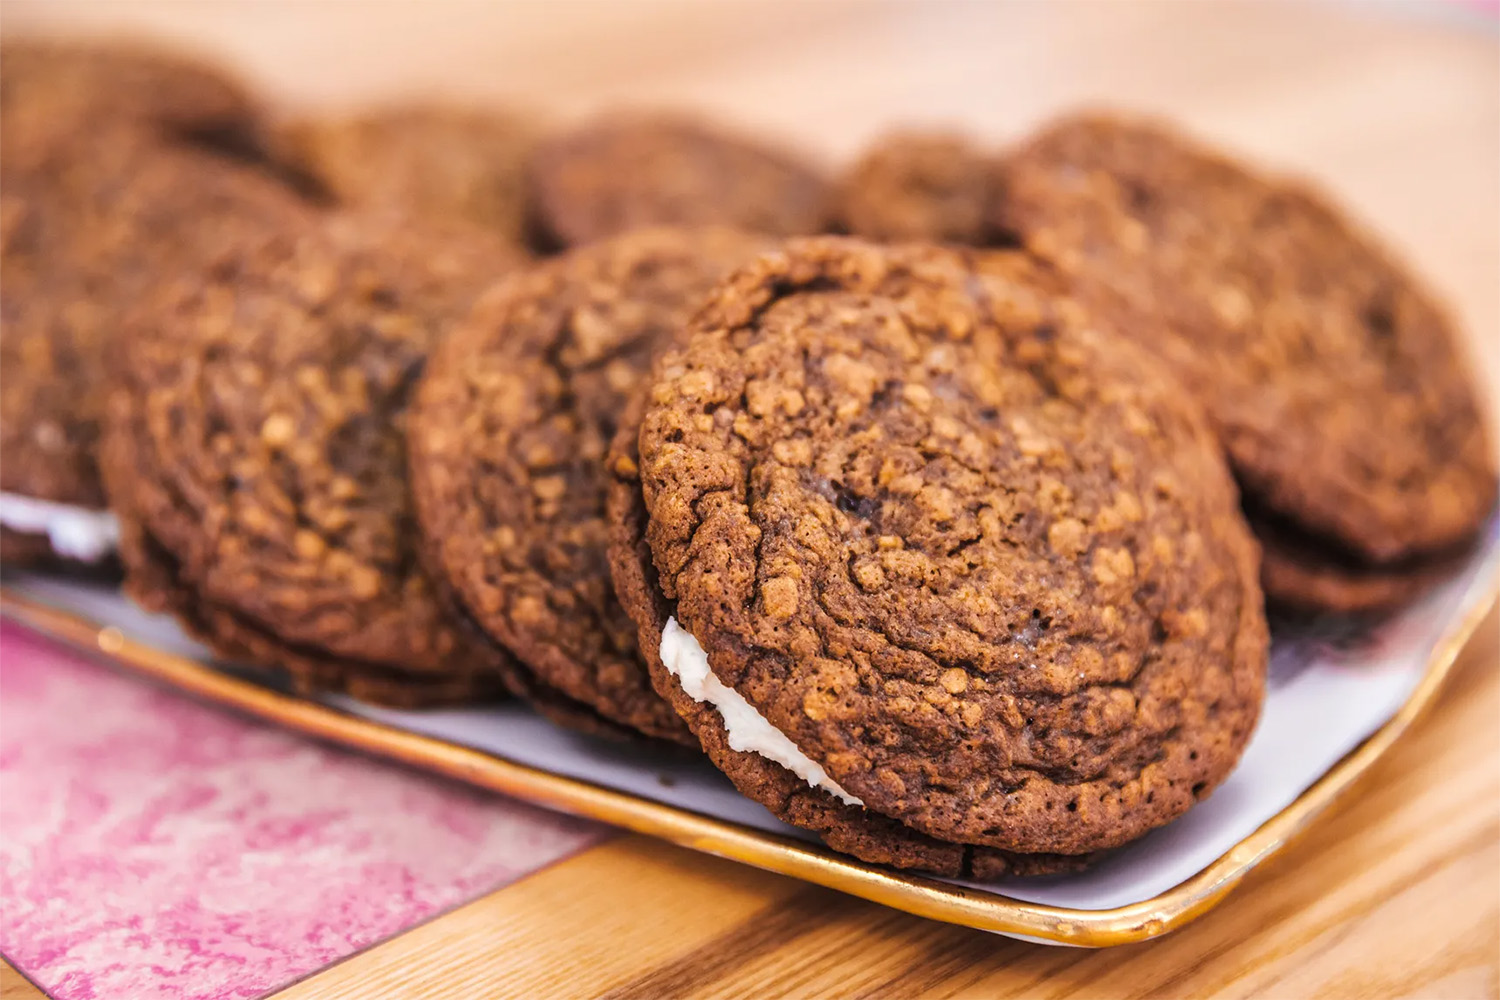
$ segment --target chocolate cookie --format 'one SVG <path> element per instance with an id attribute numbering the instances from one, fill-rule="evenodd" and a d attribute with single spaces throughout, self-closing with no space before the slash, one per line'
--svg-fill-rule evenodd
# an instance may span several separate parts
<path id="1" fill-rule="evenodd" d="M 0 172 L 4 190 L 0 194 L 0 370 L 4 371 L 5 391 L 0 397 L 0 448 L 6 459 L 0 466 L 0 524 L 12 524 L 9 508 L 13 497 L 99 510 L 106 506 L 93 459 L 93 446 L 97 433 L 94 392 L 103 370 L 97 350 L 106 327 L 106 307 L 93 301 L 88 286 L 69 260 L 78 254 L 77 240 L 69 239 L 60 183 L 33 183 L 31 178 Z M 27 548 L 7 533 L 2 550 L 8 562 Z M 26 534 L 45 543 L 45 526 L 38 525 L 39 530 Z M 30 551 L 44 555 L 46 547 Z"/>
<path id="2" fill-rule="evenodd" d="M 1479 406 L 1454 329 L 1433 298 L 1372 239 L 1307 187 L 1257 174 L 1156 124 L 1087 115 L 1057 122 L 1010 156 L 1000 224 L 1069 277 L 1091 307 L 1152 349 L 1207 410 L 1248 499 L 1346 552 L 1348 561 L 1372 570 L 1447 549 L 1472 537 L 1496 501 L 1496 471 Z"/>
<path id="3" fill-rule="evenodd" d="M 1248 520 L 1262 548 L 1262 585 L 1272 603 L 1286 611 L 1304 614 L 1326 612 L 1356 614 L 1384 611 L 1404 604 L 1460 570 L 1470 557 L 1466 547 L 1382 566 L 1370 566 L 1327 541 L 1307 534 L 1281 518 L 1257 517 L 1253 512 Z"/>
<path id="4" fill-rule="evenodd" d="M 766 240 L 729 229 L 644 229 L 565 254 L 515 275 L 491 291 L 435 353 L 418 392 L 409 441 L 416 506 L 431 562 L 467 615 L 530 668 L 520 691 L 556 719 L 571 700 L 605 719 L 656 737 L 694 743 L 679 718 L 652 690 L 636 646 L 635 628 L 612 593 L 606 556 L 604 456 L 626 397 L 644 376 L 654 355 L 673 343 L 685 321 L 718 279 L 769 246 Z M 562 721 L 577 726 L 579 714 L 571 710 Z"/>
<path id="5" fill-rule="evenodd" d="M 655 681 L 739 787 L 793 821 L 830 833 L 778 795 L 789 787 L 816 801 L 852 851 L 886 835 L 844 826 L 849 813 L 947 843 L 1012 852 L 1079 855 L 1121 844 L 1178 816 L 1228 775 L 1252 732 L 1263 696 L 1267 641 L 1256 554 L 1220 453 L 1197 409 L 1131 345 L 1101 330 L 1071 303 L 1031 285 L 1024 265 L 1007 281 L 992 262 L 981 275 L 957 252 L 826 239 L 797 241 L 732 276 L 690 324 L 691 340 L 658 364 L 638 435 L 643 518 L 628 516 L 629 485 L 616 487 L 612 552 L 619 596 L 638 625 Z M 617 453 L 614 470 L 624 484 L 636 463 Z M 777 765 L 800 776 L 771 778 Z"/>
<path id="6" fill-rule="evenodd" d="M 952 133 L 906 131 L 887 135 L 866 151 L 837 185 L 834 216 L 840 230 L 878 241 L 916 240 L 974 245 L 991 242 L 1000 182 L 999 160 L 961 136 Z"/>
<path id="7" fill-rule="evenodd" d="M 274 156 L 308 177 L 339 203 L 357 208 L 399 211 L 415 217 L 479 225 L 518 246 L 524 241 L 526 216 L 525 161 L 533 143 L 533 126 L 517 116 L 460 107 L 436 105 L 396 105 L 357 116 L 294 120 L 277 129 L 272 141 Z"/>
<path id="8" fill-rule="evenodd" d="M 687 118 L 625 114 L 599 119 L 541 142 L 529 168 L 539 233 L 544 242 L 565 247 L 582 244 L 644 226 L 721 224 L 777 235 L 813 233 L 821 229 L 827 207 L 824 181 L 814 169 L 790 156 Z"/>
<path id="9" fill-rule="evenodd" d="M 238 143 L 254 128 L 256 103 L 242 84 L 216 67 L 191 56 L 141 43 L 77 43 L 25 38 L 0 42 L 0 133 L 12 161 L 38 151 L 55 141 L 70 141 L 73 136 L 103 127 L 132 126 L 177 137 L 188 136 Z"/>
<path id="10" fill-rule="evenodd" d="M 83 282 L 54 280 L 44 293 L 19 267 L 13 269 L 7 249 L 0 276 L 0 366 L 6 391 L 0 397 L 0 446 L 6 459 L 0 465 L 0 560 L 9 565 L 36 565 L 63 561 L 104 568 L 116 545 L 117 528 L 107 511 L 95 461 L 102 362 L 97 353 L 108 327 L 103 305 L 88 296 Z"/>
<path id="11" fill-rule="evenodd" d="M 640 485 L 637 440 L 646 393 L 638 393 L 622 416 L 606 462 L 611 475 L 607 498 L 611 573 L 619 599 L 638 624 L 639 643 L 661 697 L 684 719 L 714 765 L 731 777 L 737 788 L 783 821 L 813 832 L 834 849 L 872 863 L 952 877 L 987 879 L 1008 875 L 1038 875 L 1080 870 L 1092 860 L 1088 855 L 1021 854 L 936 840 L 879 814 L 844 803 L 761 754 L 734 746 L 719 713 L 712 707 L 689 696 L 663 668 L 658 650 L 673 607 L 661 594 L 645 535 L 647 518 Z"/>
<path id="12" fill-rule="evenodd" d="M 405 221 L 334 217 L 225 244 L 192 279 L 153 289 L 132 318 L 128 343 L 117 350 L 103 453 L 104 482 L 123 525 L 122 550 L 131 591 L 147 608 L 172 611 L 223 655 L 286 670 L 301 690 L 343 689 L 358 696 L 408 704 L 485 694 L 498 684 L 496 652 L 466 638 L 448 619 L 419 565 L 405 464 L 406 405 L 431 347 L 485 286 L 517 262 L 504 245 L 474 233 L 421 229 Z"/>
<path id="13" fill-rule="evenodd" d="M 121 315 L 151 284 L 167 282 L 207 251 L 244 229 L 258 229 L 305 218 L 305 209 L 290 191 L 254 171 L 201 150 L 169 146 L 134 130 L 103 128 L 51 144 L 43 154 L 17 165 L 7 144 L 0 151 L 0 360 L 6 388 L 0 400 L 0 492 L 0 523 L 10 529 L 0 536 L 0 557 L 11 564 L 47 561 L 53 557 L 96 565 L 113 550 L 116 528 L 106 511 L 96 461 L 107 344 L 117 335 Z"/>

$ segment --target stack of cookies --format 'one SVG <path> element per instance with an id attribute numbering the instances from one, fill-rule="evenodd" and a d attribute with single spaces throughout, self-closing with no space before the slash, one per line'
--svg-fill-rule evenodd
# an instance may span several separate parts
<path id="1" fill-rule="evenodd" d="M 283 120 L 212 66 L 150 49 L 23 42 L 0 51 L 4 395 L 3 554 L 7 563 L 118 570 L 143 606 L 170 613 L 223 657 L 281 673 L 298 688 L 402 705 L 462 703 L 512 694 L 562 726 L 606 737 L 699 748 L 748 798 L 865 861 L 961 877 L 1068 871 L 1177 817 L 1228 777 L 1253 732 L 1264 696 L 1270 602 L 1301 613 L 1376 611 L 1406 601 L 1463 560 L 1496 503 L 1494 456 L 1451 322 L 1377 243 L 1305 186 L 1256 173 L 1157 124 L 1097 115 L 1067 118 L 1006 152 L 943 133 L 895 132 L 835 179 L 788 153 L 687 117 L 635 112 L 551 130 L 527 114 L 410 104 L 342 118 Z"/>

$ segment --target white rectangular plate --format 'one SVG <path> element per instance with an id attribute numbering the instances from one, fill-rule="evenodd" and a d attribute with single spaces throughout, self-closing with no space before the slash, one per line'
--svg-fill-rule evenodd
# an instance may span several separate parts
<path id="1" fill-rule="evenodd" d="M 1348 783 L 1322 781 L 1368 739 L 1419 707 L 1493 598 L 1500 546 L 1493 521 L 1481 548 L 1462 572 L 1417 602 L 1376 624 L 1333 619 L 1308 626 L 1274 622 L 1272 659 L 1264 715 L 1238 769 L 1210 798 L 1181 819 L 1110 855 L 1088 872 L 1063 876 L 964 883 L 900 875 L 835 856 L 735 792 L 727 780 L 704 761 L 653 747 L 625 746 L 560 730 L 517 703 L 456 710 L 403 711 L 371 707 L 340 696 L 321 699 L 328 715 L 355 716 L 389 728 L 306 724 L 307 713 L 257 707 L 255 696 L 217 698 L 298 728 L 421 765 L 427 758 L 439 770 L 561 807 L 642 829 L 932 916 L 1057 943 L 1106 944 L 1148 937 L 1194 917 L 1286 838 L 1265 836 L 1274 819 L 1299 828 Z M 254 675 L 220 666 L 168 618 L 144 614 L 115 590 L 25 573 L 6 575 L 7 612 L 77 643 L 110 626 L 115 639 L 93 643 L 115 654 L 121 637 L 138 653 L 113 658 L 135 668 L 155 656 L 255 687 Z M 503 764 L 523 766 L 504 777 L 484 780 L 481 767 L 453 764 L 442 748 L 465 747 Z M 704 819 L 755 847 L 755 834 L 768 834 L 753 851 L 685 832 Z M 389 729 L 433 738 L 384 751 Z M 568 780 L 533 792 L 525 776 L 533 771 Z M 608 808 L 588 804 L 600 788 L 617 792 Z M 1011 913 L 1051 916 L 1052 925 L 1006 917 Z M 971 916 L 988 902 L 995 904 L 987 920 Z M 27 608 L 60 612 L 43 621 Z M 1295 805 L 1303 814 L 1295 825 L 1286 820 Z M 804 870 L 810 858 L 822 858 L 814 873 Z M 1327 793 L 1311 797 L 1307 790 L 1326 784 Z M 679 831 L 669 819 L 683 816 Z"/>

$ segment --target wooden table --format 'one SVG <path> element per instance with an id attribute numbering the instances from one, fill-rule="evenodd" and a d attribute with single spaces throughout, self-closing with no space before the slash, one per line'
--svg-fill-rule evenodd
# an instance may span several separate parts
<path id="1" fill-rule="evenodd" d="M 1036 946 L 926 920 L 642 837 L 626 836 L 589 850 L 389 940 L 276 994 L 277 1000 L 383 997 L 466 998 L 479 997 L 812 997 L 1415 997 L 1467 999 L 1500 995 L 1500 672 L 1500 617 L 1491 614 L 1465 653 L 1438 703 L 1333 813 L 1251 876 L 1217 909 L 1175 934 L 1146 944 L 1093 952 Z M 0 1000 L 31 1000 L 42 995 L 9 967 L 0 963 Z"/>
<path id="2" fill-rule="evenodd" d="M 626 4 L 582 0 L 508 5 L 108 2 L 6 0 L 6 26 L 79 21 L 134 25 L 216 46 L 286 102 L 348 101 L 432 87 L 577 113 L 605 103 L 660 102 L 695 105 L 786 135 L 837 162 L 889 123 L 947 121 L 1003 143 L 1064 105 L 1100 100 L 1164 112 L 1261 160 L 1319 178 L 1405 252 L 1452 303 L 1473 335 L 1477 371 L 1500 388 L 1500 50 L 1494 23 L 1458 5 L 1127 3 L 989 4 L 951 0 L 919 3 L 635 0 Z M 1222 907 L 1176 935 L 1145 945 L 1094 953 L 1039 947 L 934 923 L 638 837 L 622 837 L 527 878 L 310 977 L 278 997 L 435 996 L 1383 996 L 1479 997 L 1500 995 L 1500 630 L 1492 614 L 1436 707 L 1330 817 L 1249 879 Z M 36 992 L 5 966 L 0 985 L 6 999 Z"/>
<path id="3" fill-rule="evenodd" d="M 665 997 L 875 996 L 1116 997 L 1130 996 L 1325 997 L 1405 996 L 1475 998 L 1500 992 L 1500 748 L 1497 619 L 1492 615 L 1439 704 L 1334 814 L 1252 876 L 1218 909 L 1178 933 L 1148 944 L 1093 952 L 1036 946 L 915 918 L 821 889 L 633 836 L 590 850 L 343 963 L 277 995 L 286 1000 L 378 996 L 603 996 L 644 1000 Z"/>

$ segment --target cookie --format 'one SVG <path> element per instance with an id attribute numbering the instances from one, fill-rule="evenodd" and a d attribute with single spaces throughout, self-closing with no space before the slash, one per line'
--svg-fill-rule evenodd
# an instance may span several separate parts
<path id="1" fill-rule="evenodd" d="M 83 43 L 21 38 L 0 42 L 0 129 L 9 159 L 31 154 L 56 141 L 70 141 L 73 136 L 102 127 L 131 126 L 176 137 L 189 136 L 238 144 L 253 130 L 257 112 L 256 101 L 241 83 L 217 67 L 189 55 L 141 43 Z"/>
<path id="2" fill-rule="evenodd" d="M 71 260 L 79 251 L 69 236 L 58 184 L 31 183 L 6 175 L 0 197 L 0 370 L 4 371 L 5 391 L 0 397 L 0 491 L 0 526 L 7 528 L 0 551 L 7 563 L 40 561 L 53 555 L 47 539 L 51 516 L 84 509 L 83 520 L 62 532 L 64 549 L 81 562 L 96 562 L 112 549 L 112 529 L 103 521 L 90 527 L 89 518 L 104 518 L 105 501 L 93 457 L 98 428 L 96 402 L 104 366 L 98 352 L 107 328 L 107 308 L 90 296 L 90 283 L 75 274 Z"/>
<path id="3" fill-rule="evenodd" d="M 254 171 L 198 149 L 170 147 L 130 129 L 103 128 L 52 144 L 42 156 L 17 165 L 7 144 L 0 149 L 0 364 L 5 374 L 5 392 L 0 399 L 0 524 L 8 527 L 0 552 L 7 564 L 58 560 L 102 564 L 114 547 L 116 527 L 108 513 L 96 461 L 107 345 L 117 334 L 121 314 L 152 284 L 167 281 L 242 228 L 256 229 L 304 217 L 305 209 L 289 190 Z"/>
<path id="4" fill-rule="evenodd" d="M 726 225 L 774 235 L 806 234 L 821 230 L 827 208 L 826 184 L 816 170 L 789 155 L 691 119 L 664 115 L 619 114 L 598 119 L 544 140 L 535 151 L 529 167 L 538 235 L 545 244 L 565 247 L 587 243 L 636 228 L 655 225 Z"/>
<path id="5" fill-rule="evenodd" d="M 1479 403 L 1453 326 L 1433 297 L 1370 236 L 1304 185 L 1262 175 L 1151 122 L 1083 115 L 1054 124 L 1010 155 L 999 224 L 1066 275 L 1079 295 L 1103 318 L 1138 336 L 1207 410 L 1248 499 L 1373 571 L 1458 545 L 1473 537 L 1496 500 L 1496 471 Z"/>
<path id="6" fill-rule="evenodd" d="M 405 410 L 431 347 L 484 287 L 517 263 L 505 245 L 474 233 L 418 228 L 407 220 L 336 216 L 221 245 L 193 279 L 155 288 L 132 315 L 126 341 L 117 345 L 103 450 L 104 483 L 122 522 L 122 551 L 130 591 L 145 607 L 173 612 L 223 656 L 285 670 L 302 691 L 344 690 L 359 697 L 408 704 L 482 696 L 498 687 L 497 652 L 471 640 L 448 617 L 420 566 L 405 463 Z"/>
<path id="7" fill-rule="evenodd" d="M 731 778 L 741 793 L 765 806 L 778 819 L 815 833 L 830 847 L 870 863 L 952 877 L 987 879 L 1008 875 L 1039 875 L 1081 870 L 1093 859 L 1088 856 L 1021 854 L 942 841 L 924 835 L 889 818 L 843 802 L 804 781 L 788 769 L 732 740 L 715 708 L 689 696 L 663 669 L 658 651 L 673 608 L 658 589 L 656 573 L 645 538 L 647 517 L 640 486 L 637 440 L 646 394 L 638 392 L 622 416 L 605 463 L 610 473 L 607 504 L 611 574 L 619 599 L 637 623 L 640 646 L 660 695 L 686 722 L 712 763 Z"/>
<path id="8" fill-rule="evenodd" d="M 992 242 L 1000 179 L 999 160 L 957 134 L 942 132 L 901 131 L 883 137 L 867 150 L 842 178 L 836 190 L 834 216 L 839 230 L 877 241 L 926 241 L 980 246 Z"/>
<path id="9" fill-rule="evenodd" d="M 0 301 L 0 366 L 5 370 L 5 394 L 0 406 L 0 444 L 6 457 L 0 472 L 0 561 L 8 565 L 37 565 L 61 562 L 108 569 L 117 539 L 117 527 L 107 510 L 96 467 L 98 384 L 103 374 L 94 356 L 77 361 L 79 349 L 98 340 L 100 329 L 88 326 L 93 315 L 52 324 L 43 321 L 34 307 L 13 309 L 8 290 Z"/>
<path id="10" fill-rule="evenodd" d="M 337 203 L 355 208 L 402 212 L 414 217 L 476 224 L 519 247 L 526 235 L 525 161 L 533 143 L 533 125 L 517 116 L 455 106 L 403 104 L 348 117 L 310 118 L 291 121 L 276 129 L 271 143 L 274 157 L 311 180 Z"/>
<path id="11" fill-rule="evenodd" d="M 616 450 L 611 554 L 619 596 L 638 626 L 654 681 L 737 786 L 791 821 L 818 828 L 774 789 L 811 796 L 848 846 L 883 839 L 848 815 L 952 844 L 1024 854 L 1082 855 L 1122 844 L 1176 817 L 1220 783 L 1238 760 L 1263 702 L 1267 639 L 1256 555 L 1228 471 L 1199 411 L 1130 344 L 1100 328 L 1070 302 L 1033 287 L 1023 264 L 1008 281 L 993 263 L 980 275 L 958 252 L 826 238 L 792 242 L 726 280 L 691 324 L 688 345 L 659 362 L 642 417 L 637 462 Z M 631 466 L 639 467 L 641 514 L 628 516 Z"/>
<path id="12" fill-rule="evenodd" d="M 1249 520 L 1262 548 L 1262 584 L 1269 600 L 1281 610 L 1303 614 L 1365 614 L 1389 610 L 1408 603 L 1438 583 L 1453 576 L 1467 563 L 1469 554 L 1466 547 L 1384 566 L 1371 567 L 1325 541 L 1300 531 L 1282 519 L 1251 515 Z"/>
<path id="13" fill-rule="evenodd" d="M 417 394 L 409 440 L 414 494 L 430 561 L 469 617 L 526 665 L 519 692 L 556 719 L 571 701 L 614 723 L 652 736 L 696 745 L 675 713 L 652 689 L 635 643 L 635 627 L 612 593 L 606 554 L 604 455 L 627 397 L 719 278 L 771 245 L 763 238 L 727 229 L 643 229 L 564 254 L 517 274 L 491 291 L 434 354 Z M 576 728 L 576 711 L 562 720 Z"/>

